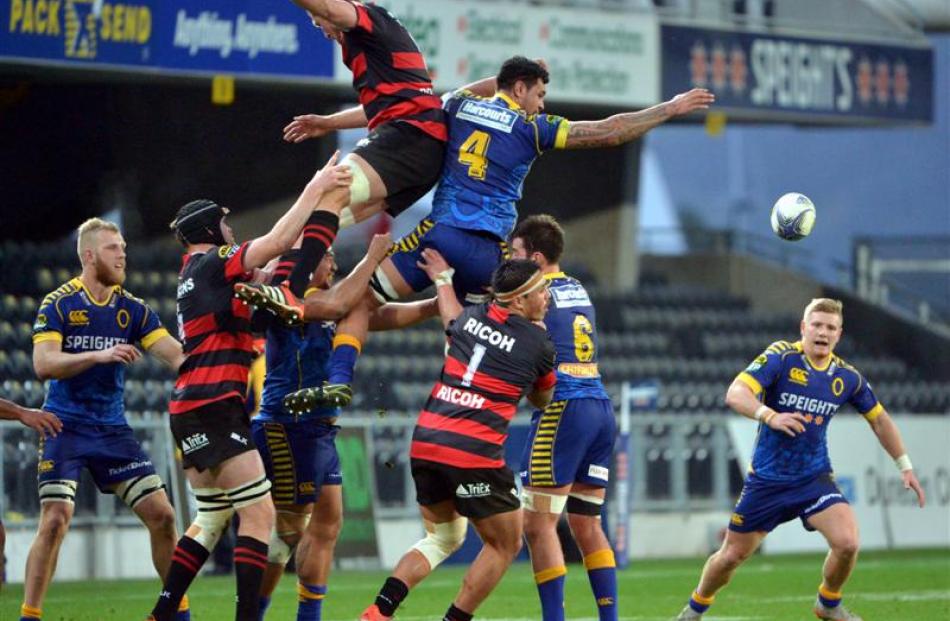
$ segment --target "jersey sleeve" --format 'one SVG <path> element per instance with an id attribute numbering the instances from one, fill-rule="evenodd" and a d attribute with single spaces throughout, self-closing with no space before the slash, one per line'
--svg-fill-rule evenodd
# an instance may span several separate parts
<path id="1" fill-rule="evenodd" d="M 749 387 L 757 396 L 766 388 L 772 385 L 779 377 L 782 364 L 782 354 L 791 347 L 788 343 L 781 341 L 771 345 L 761 354 L 757 357 L 735 378 Z"/>
<path id="2" fill-rule="evenodd" d="M 140 342 L 142 347 L 147 350 L 158 341 L 166 336 L 170 336 L 167 330 L 163 325 L 159 317 L 147 304 L 141 303 L 139 312 L 142 316 L 138 323 L 138 334 L 135 335 L 134 339 Z"/>
<path id="3" fill-rule="evenodd" d="M 243 263 L 244 257 L 251 242 L 245 242 L 239 245 L 223 246 L 218 248 L 217 253 L 218 257 L 224 261 L 224 276 L 227 281 L 248 280 L 252 277 L 252 272 L 246 271 Z"/>
<path id="4" fill-rule="evenodd" d="M 543 391 L 552 388 L 556 382 L 556 375 L 554 371 L 555 357 L 556 350 L 552 341 L 546 337 L 543 342 L 538 368 L 538 378 L 535 382 L 534 386 L 535 390 Z"/>
<path id="5" fill-rule="evenodd" d="M 60 303 L 63 298 L 57 298 L 53 299 L 47 298 L 43 302 L 38 310 L 32 329 L 32 340 L 34 344 L 46 341 L 52 341 L 63 342 L 64 311 L 60 309 Z"/>
<path id="6" fill-rule="evenodd" d="M 363 31 L 367 33 L 372 33 L 374 29 L 374 20 L 370 8 L 357 2 L 350 1 L 349 3 L 355 9 L 357 16 L 357 22 L 354 29 Z M 377 7 L 372 7 L 373 9 L 377 9 Z"/>
<path id="7" fill-rule="evenodd" d="M 556 149 L 561 149 L 565 148 L 570 124 L 568 120 L 560 116 L 544 114 L 539 114 L 536 119 L 536 125 L 538 132 L 538 150 L 541 152 Z"/>
<path id="8" fill-rule="evenodd" d="M 858 383 L 848 402 L 870 422 L 877 418 L 884 410 L 883 406 L 878 400 L 869 383 L 861 375 L 857 373 Z"/>

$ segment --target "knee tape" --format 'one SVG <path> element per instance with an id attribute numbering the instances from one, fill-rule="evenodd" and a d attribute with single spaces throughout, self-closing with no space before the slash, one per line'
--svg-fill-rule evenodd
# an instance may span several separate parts
<path id="1" fill-rule="evenodd" d="M 271 532 L 268 551 L 268 562 L 275 564 L 286 564 L 291 557 L 296 546 L 296 543 L 292 545 L 285 540 L 289 538 L 299 539 L 303 532 L 307 527 L 311 518 L 311 513 L 303 516 L 301 531 L 293 530 L 284 530 L 279 533 L 277 529 L 280 524 L 280 515 L 297 515 L 296 513 L 278 510 L 278 520 Z M 287 524 L 282 527 L 287 528 Z"/>
<path id="2" fill-rule="evenodd" d="M 120 483 L 116 486 L 115 491 L 116 496 L 122 500 L 130 509 L 134 509 L 137 504 L 144 499 L 154 493 L 164 490 L 165 486 L 160 477 L 156 474 L 150 474 L 127 480 Z"/>
<path id="3" fill-rule="evenodd" d="M 541 513 L 559 514 L 563 512 L 565 505 L 569 499 L 566 495 L 559 495 L 531 490 L 523 488 L 521 497 L 522 503 L 525 510 Z"/>
<path id="4" fill-rule="evenodd" d="M 576 493 L 570 493 L 567 502 L 567 509 L 568 513 L 600 517 L 602 507 L 605 501 L 604 498 Z"/>
<path id="5" fill-rule="evenodd" d="M 217 488 L 194 489 L 198 511 L 192 526 L 199 530 L 192 538 L 203 547 L 208 550 L 212 550 L 229 525 L 230 519 L 234 511 L 225 491 Z"/>
<path id="6" fill-rule="evenodd" d="M 77 486 L 77 482 L 70 480 L 52 480 L 41 482 L 38 487 L 39 503 L 54 502 L 66 502 L 74 505 Z"/>
<path id="7" fill-rule="evenodd" d="M 368 178 L 360 165 L 355 162 L 348 153 L 341 161 L 339 165 L 346 165 L 350 168 L 352 175 L 352 182 L 350 186 L 350 198 L 349 205 L 355 205 L 367 202 L 370 197 L 370 183 Z M 349 212 L 348 219 L 348 223 L 344 224 L 343 214 L 341 211 L 340 224 L 341 228 L 352 223 L 352 210 L 343 209 Z"/>
<path id="8" fill-rule="evenodd" d="M 226 494 L 233 509 L 241 509 L 252 505 L 267 499 L 271 486 L 271 482 L 264 476 L 255 481 L 236 488 L 226 490 Z"/>
<path id="9" fill-rule="evenodd" d="M 399 296 L 383 269 L 382 266 L 378 266 L 374 272 L 370 282 L 370 287 L 377 301 L 383 304 L 397 300 Z"/>
<path id="10" fill-rule="evenodd" d="M 433 524 L 432 532 L 427 530 L 427 536 L 412 547 L 421 553 L 428 561 L 432 570 L 463 545 L 467 531 L 468 522 L 467 518 L 461 517 L 453 521 L 445 523 Z"/>

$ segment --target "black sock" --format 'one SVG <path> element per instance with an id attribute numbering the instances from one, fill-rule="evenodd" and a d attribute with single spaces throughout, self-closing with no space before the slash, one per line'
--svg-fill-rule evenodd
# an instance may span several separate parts
<path id="1" fill-rule="evenodd" d="M 184 535 L 179 541 L 173 554 L 172 561 L 166 576 L 161 594 L 151 614 L 155 617 L 156 621 L 170 621 L 175 618 L 180 602 L 195 577 L 211 553 L 196 541 Z"/>
<path id="2" fill-rule="evenodd" d="M 299 257 L 290 274 L 289 278 L 291 291 L 298 297 L 303 297 L 312 273 L 317 267 L 334 241 L 339 227 L 339 219 L 337 215 L 326 211 L 314 211 L 303 230 L 303 237 Z"/>
<path id="3" fill-rule="evenodd" d="M 293 269 L 300 257 L 300 249 L 294 248 L 281 255 L 271 277 L 270 284 L 277 285 L 288 279 Z"/>
<path id="4" fill-rule="evenodd" d="M 258 621 L 260 591 L 264 573 L 267 563 L 268 543 L 246 536 L 237 536 L 234 551 L 234 564 L 237 582 L 237 603 L 235 620 L 240 621 Z"/>
<path id="5" fill-rule="evenodd" d="M 386 616 L 392 617 L 396 610 L 408 594 L 409 588 L 406 584 L 397 578 L 389 576 L 376 598 L 375 602 L 381 613 Z"/>
<path id="6" fill-rule="evenodd" d="M 453 602 L 448 609 L 442 621 L 471 621 L 473 618 L 473 614 L 468 613 L 456 607 Z"/>

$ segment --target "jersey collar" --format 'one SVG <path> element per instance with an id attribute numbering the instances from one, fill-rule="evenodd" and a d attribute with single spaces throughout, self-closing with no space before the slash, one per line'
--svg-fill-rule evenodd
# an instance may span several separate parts
<path id="1" fill-rule="evenodd" d="M 83 283 L 80 277 L 74 277 L 71 282 L 79 289 L 85 292 L 87 298 L 94 306 L 105 306 L 110 303 L 115 293 L 120 290 L 120 285 L 114 285 L 109 291 L 109 293 L 105 299 L 101 302 L 97 300 Z"/>
<path id="2" fill-rule="evenodd" d="M 516 110 L 522 110 L 521 106 L 517 103 L 510 97 L 504 93 L 499 91 L 500 92 L 496 92 L 495 97 L 496 99 L 500 99 L 506 103 L 511 109 Z"/>
<path id="3" fill-rule="evenodd" d="M 551 280 L 559 278 L 567 278 L 566 274 L 562 271 L 557 271 L 559 272 L 555 272 L 544 274 L 544 279 Z"/>

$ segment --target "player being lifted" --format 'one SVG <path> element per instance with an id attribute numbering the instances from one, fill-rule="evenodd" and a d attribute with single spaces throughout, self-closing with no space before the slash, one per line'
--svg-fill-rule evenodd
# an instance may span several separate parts
<path id="1" fill-rule="evenodd" d="M 726 395 L 726 403 L 739 414 L 758 421 L 757 438 L 750 471 L 734 511 L 722 547 L 706 561 L 699 584 L 678 620 L 701 619 L 719 590 L 727 584 L 735 570 L 756 550 L 764 538 L 777 526 L 798 517 L 807 530 L 820 532 L 828 542 L 829 550 L 823 569 L 813 613 L 820 619 L 860 621 L 860 617 L 841 605 L 843 588 L 855 564 L 859 545 L 855 515 L 835 482 L 826 443 L 827 427 L 841 406 L 848 403 L 864 416 L 880 443 L 894 460 L 903 478 L 904 487 L 914 491 L 922 508 L 926 498 L 913 470 L 897 427 L 875 396 L 865 377 L 833 352 L 842 334 L 843 317 L 841 301 L 818 297 L 806 306 L 801 323 L 801 340 L 794 343 L 779 341 L 771 345 L 734 379 Z"/>
<path id="2" fill-rule="evenodd" d="M 173 509 L 149 456 L 143 451 L 124 415 L 124 394 L 125 367 L 142 357 L 137 344 L 176 371 L 184 360 L 180 343 L 168 334 L 155 313 L 146 304 L 122 288 L 126 275 L 126 245 L 117 225 L 94 217 L 78 227 L 78 252 L 83 272 L 43 298 L 33 328 L 33 363 L 38 378 L 49 381 L 43 409 L 58 415 L 63 427 L 57 436 L 40 439 L 39 483 L 40 517 L 37 533 L 27 559 L 21 620 L 41 619 L 43 600 L 56 567 L 59 551 L 74 512 L 75 494 L 82 469 L 87 468 L 100 491 L 117 495 L 137 515 L 149 531 L 153 564 L 163 580 L 169 569 L 177 537 Z M 189 619 L 187 600 L 182 601 L 178 619 Z"/>
<path id="3" fill-rule="evenodd" d="M 512 472 L 505 466 L 503 442 L 522 396 L 541 409 L 550 401 L 554 382 L 554 348 L 540 323 L 548 304 L 547 283 L 537 266 L 529 260 L 509 260 L 499 265 L 492 278 L 495 302 L 462 308 L 454 294 L 450 268 L 436 251 L 429 249 L 422 253 L 422 266 L 437 285 L 438 302 L 449 343 L 442 374 L 418 418 L 410 449 L 411 468 L 427 536 L 403 556 L 374 601 L 360 618 L 365 621 L 388 620 L 411 590 L 464 542 L 469 518 L 485 545 L 468 570 L 458 594 L 442 621 L 470 621 L 476 609 L 499 581 L 521 548 L 522 515 Z"/>
<path id="4" fill-rule="evenodd" d="M 598 366 L 595 310 L 583 285 L 561 271 L 559 263 L 564 247 L 564 231 L 552 216 L 536 215 L 522 220 L 512 233 L 512 257 L 534 260 L 549 283 L 550 302 L 544 321 L 556 349 L 556 367 L 557 382 L 551 404 L 533 413 L 529 438 L 522 456 L 521 474 L 525 532 L 541 603 L 543 621 L 564 621 L 564 584 L 566 567 L 556 528 L 561 513 L 566 507 L 571 531 L 580 548 L 601 621 L 617 621 L 617 582 L 614 556 L 601 524 L 601 511 L 605 498 L 610 462 L 616 434 L 612 403 L 601 381 Z"/>
<path id="5" fill-rule="evenodd" d="M 431 247 L 438 250 L 455 270 L 455 288 L 458 298 L 470 302 L 484 301 L 491 274 L 506 253 L 504 243 L 517 220 L 517 206 L 525 179 L 535 159 L 547 150 L 609 147 L 631 142 L 670 118 L 708 108 L 715 96 L 703 89 L 695 89 L 645 110 L 615 115 L 602 120 L 573 122 L 543 112 L 549 74 L 542 63 L 519 56 L 506 59 L 496 77 L 475 84 L 480 91 L 487 84 L 496 94 L 486 99 L 467 89 L 448 94 L 444 105 L 449 128 L 449 142 L 430 218 L 423 220 L 414 232 L 396 244 L 393 255 L 382 263 L 372 281 L 372 291 L 339 325 L 327 387 L 303 391 L 298 397 L 308 403 L 324 402 L 345 406 L 350 400 L 354 367 L 366 335 L 369 314 L 379 305 L 428 288 L 431 282 L 417 264 L 423 249 Z M 289 316 L 308 316 L 306 305 L 272 287 L 249 299 Z M 296 140 L 323 134 L 319 132 L 293 134 Z M 332 117 L 317 117 L 325 128 Z"/>

